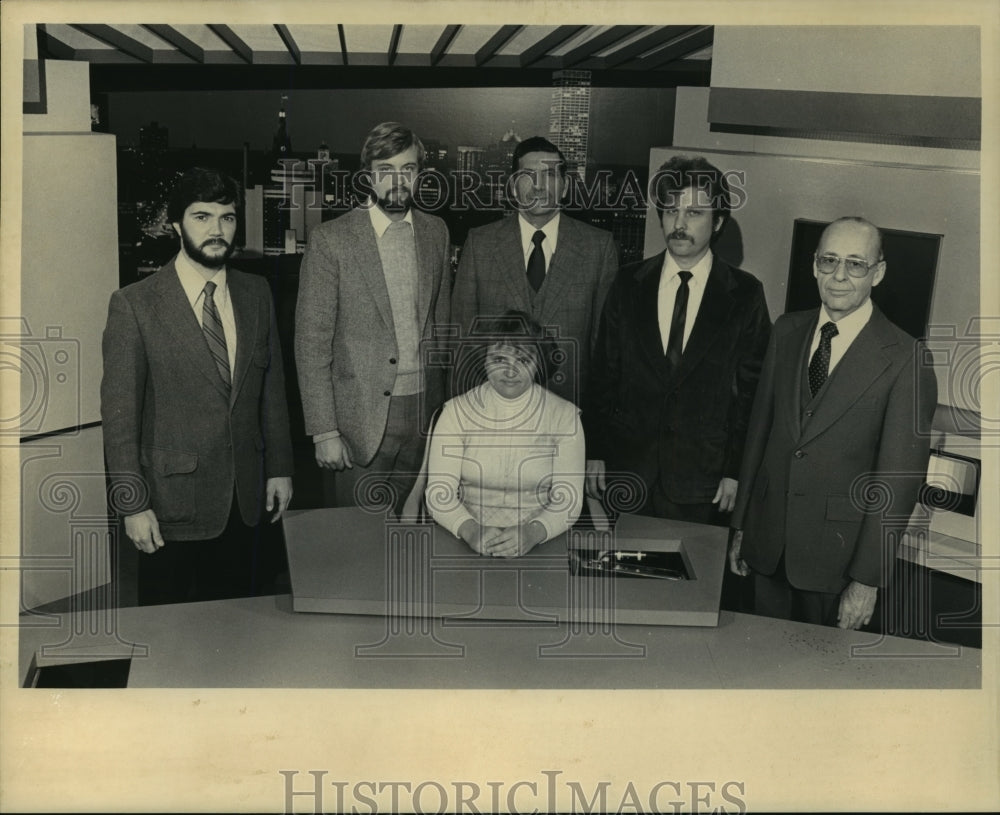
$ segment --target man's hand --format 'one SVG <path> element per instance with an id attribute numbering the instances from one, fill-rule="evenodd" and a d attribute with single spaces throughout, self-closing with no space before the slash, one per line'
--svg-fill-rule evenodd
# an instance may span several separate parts
<path id="1" fill-rule="evenodd" d="M 501 532 L 500 527 L 482 526 L 470 517 L 459 527 L 459 537 L 469 545 L 472 550 L 481 555 L 489 554 L 486 548 Z"/>
<path id="2" fill-rule="evenodd" d="M 731 512 L 735 505 L 736 498 L 738 487 L 738 481 L 735 479 L 723 477 L 720 482 L 715 495 L 711 503 L 719 503 L 719 512 Z"/>
<path id="3" fill-rule="evenodd" d="M 496 557 L 515 557 L 526 554 L 546 539 L 546 529 L 541 522 L 534 520 L 527 523 L 502 529 L 497 537 L 487 544 L 485 554 Z"/>
<path id="4" fill-rule="evenodd" d="M 838 616 L 838 627 L 844 629 L 857 629 L 869 623 L 875 607 L 877 595 L 877 587 L 851 581 L 841 594 Z"/>
<path id="5" fill-rule="evenodd" d="M 585 491 L 588 496 L 595 499 L 600 499 L 604 494 L 606 487 L 606 465 L 604 460 L 595 460 L 586 460 L 586 472 Z"/>
<path id="6" fill-rule="evenodd" d="M 731 572 L 742 577 L 749 576 L 751 571 L 747 564 L 741 557 L 742 530 L 736 530 L 733 536 L 729 551 L 729 562 Z"/>
<path id="7" fill-rule="evenodd" d="M 334 437 L 315 443 L 315 456 L 318 467 L 340 471 L 346 468 L 353 468 L 349 447 L 344 437 Z"/>
<path id="8" fill-rule="evenodd" d="M 278 521 L 289 504 L 293 494 L 292 479 L 288 477 L 275 477 L 267 479 L 266 486 L 266 509 L 269 513 L 276 509 L 275 513 L 270 520 L 271 524 Z"/>
<path id="9" fill-rule="evenodd" d="M 165 545 L 160 533 L 157 519 L 152 509 L 148 509 L 142 512 L 124 517 L 125 533 L 138 549 L 148 554 L 151 554 Z"/>

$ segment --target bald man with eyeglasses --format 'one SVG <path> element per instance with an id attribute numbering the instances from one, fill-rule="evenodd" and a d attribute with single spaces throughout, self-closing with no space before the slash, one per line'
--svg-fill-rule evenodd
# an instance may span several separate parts
<path id="1" fill-rule="evenodd" d="M 818 309 L 784 314 L 774 325 L 752 411 L 731 526 L 736 530 L 730 549 L 730 569 L 754 580 L 755 612 L 760 614 L 855 630 L 870 622 L 880 586 L 884 586 L 895 557 L 895 537 L 890 526 L 909 517 L 925 478 L 929 449 L 929 432 L 937 399 L 936 378 L 914 339 L 888 320 L 871 300 L 871 291 L 887 274 L 879 228 L 861 217 L 838 218 L 823 231 L 814 258 L 813 270 L 822 304 Z"/>

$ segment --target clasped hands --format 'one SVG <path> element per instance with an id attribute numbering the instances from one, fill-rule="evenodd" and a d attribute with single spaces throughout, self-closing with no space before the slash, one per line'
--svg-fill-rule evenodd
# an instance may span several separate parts
<path id="1" fill-rule="evenodd" d="M 536 520 L 505 528 L 481 525 L 470 517 L 459 527 L 459 537 L 468 544 L 472 550 L 484 556 L 501 557 L 515 557 L 526 554 L 545 540 L 546 530 L 543 524 Z"/>

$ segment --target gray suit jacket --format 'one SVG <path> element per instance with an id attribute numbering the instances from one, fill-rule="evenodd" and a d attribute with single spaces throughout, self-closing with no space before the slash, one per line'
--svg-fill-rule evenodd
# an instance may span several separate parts
<path id="1" fill-rule="evenodd" d="M 915 341 L 886 318 L 878 307 L 815 397 L 810 396 L 805 382 L 810 343 L 818 318 L 818 309 L 782 315 L 775 323 L 755 399 L 731 525 L 744 530 L 741 555 L 755 571 L 772 575 L 784 550 L 788 580 L 796 589 L 839 594 L 851 579 L 870 585 L 883 585 L 895 555 L 898 526 L 909 518 L 925 477 L 929 451 L 929 433 L 936 402 L 936 380 L 932 369 L 919 355 Z"/>
<path id="2" fill-rule="evenodd" d="M 569 217 L 564 212 L 560 218 L 557 246 L 541 288 L 536 294 L 527 281 L 517 215 L 471 230 L 461 255 L 452 298 L 452 321 L 467 335 L 476 316 L 496 316 L 511 308 L 524 311 L 544 327 L 557 327 L 561 338 L 571 340 L 574 352 L 560 369 L 556 378 L 547 383 L 548 389 L 578 405 L 582 403 L 601 310 L 618 268 L 617 252 L 611 234 Z"/>
<path id="3" fill-rule="evenodd" d="M 266 280 L 229 268 L 227 279 L 237 330 L 236 359 L 229 399 L 172 261 L 149 278 L 112 293 L 103 341 L 104 371 L 101 387 L 101 408 L 106 459 L 110 477 L 112 506 L 124 516 L 153 508 L 165 540 L 197 540 L 217 537 L 226 525 L 235 488 L 243 521 L 251 525 L 260 521 L 267 478 L 292 475 L 292 456 L 281 352 L 270 292 Z"/>
<path id="4" fill-rule="evenodd" d="M 388 292 L 369 212 L 360 207 L 313 229 L 302 264 L 296 312 L 295 353 L 307 435 L 316 435 L 337 429 L 348 442 L 354 461 L 364 466 L 373 459 L 384 434 L 399 353 Z M 417 313 L 422 332 L 425 360 L 432 340 L 433 325 L 447 322 L 450 300 L 450 244 L 446 224 L 438 217 L 414 210 L 413 221 L 418 269 L 417 292 Z M 427 417 L 444 399 L 444 369 L 426 366 L 424 413 Z"/>

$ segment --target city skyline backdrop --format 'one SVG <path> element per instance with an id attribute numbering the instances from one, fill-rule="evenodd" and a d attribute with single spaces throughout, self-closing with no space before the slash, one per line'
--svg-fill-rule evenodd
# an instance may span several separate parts
<path id="1" fill-rule="evenodd" d="M 453 155 L 459 145 L 485 146 L 495 143 L 511 128 L 523 139 L 533 135 L 548 136 L 552 87 L 533 88 L 475 88 L 289 90 L 284 93 L 293 153 L 313 153 L 325 141 L 333 153 L 357 154 L 370 128 L 381 121 L 402 121 L 423 139 L 443 142 Z M 120 146 L 139 144 L 139 129 L 153 121 L 168 129 L 170 148 L 197 146 L 204 149 L 240 149 L 246 141 L 252 150 L 269 149 L 274 134 L 283 94 L 268 90 L 241 91 L 165 91 L 148 93 L 112 92 L 107 94 L 108 131 L 117 136 Z M 591 88 L 589 161 L 594 164 L 648 165 L 650 148 L 671 145 L 675 90 L 652 88 Z"/>

